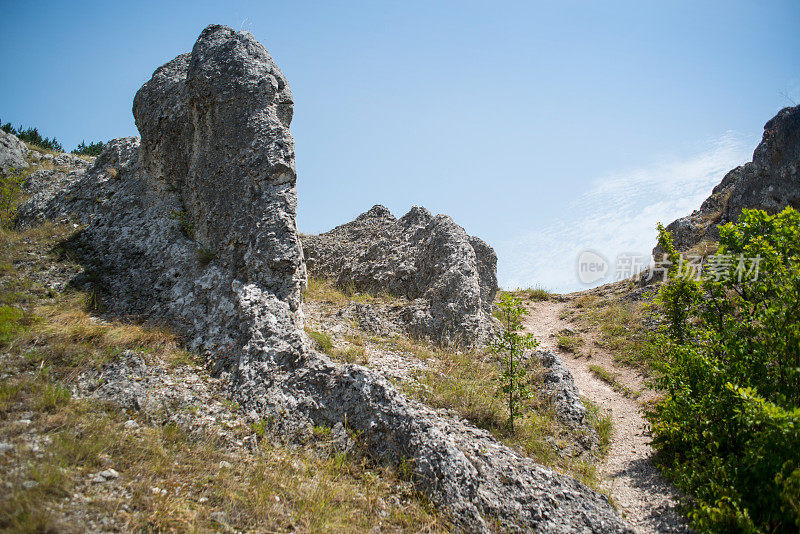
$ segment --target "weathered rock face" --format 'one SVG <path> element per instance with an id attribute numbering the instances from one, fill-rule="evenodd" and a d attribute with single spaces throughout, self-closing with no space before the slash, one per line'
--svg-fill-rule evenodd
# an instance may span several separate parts
<path id="1" fill-rule="evenodd" d="M 686 251 L 702 241 L 716 241 L 719 237 L 717 226 L 729 222 L 736 222 L 743 208 L 762 209 L 770 213 L 777 213 L 789 205 L 800 210 L 800 111 L 800 106 L 784 108 L 765 125 L 762 141 L 754 151 L 753 160 L 730 171 L 713 190 L 711 196 L 704 201 L 700 209 L 687 216 L 670 223 L 666 228 L 672 232 L 677 250 Z M 659 257 L 661 251 L 657 246 L 653 254 Z"/>
<path id="2" fill-rule="evenodd" d="M 12 134 L 0 130 L 0 175 L 7 175 L 17 171 L 23 170 L 28 168 L 28 164 L 26 158 L 30 151 L 25 144 Z"/>
<path id="3" fill-rule="evenodd" d="M 246 273 L 247 282 L 260 282 L 295 311 L 299 309 L 305 274 L 295 225 L 296 205 L 294 142 L 288 130 L 292 115 L 292 96 L 286 80 L 265 49 L 251 35 L 218 26 L 209 26 L 201 35 L 190 54 L 181 55 L 157 70 L 135 96 L 133 112 L 142 136 L 142 160 L 149 174 L 163 184 L 165 189 L 176 189 L 180 194 L 186 217 L 200 246 L 210 251 L 230 270 Z"/>
<path id="4" fill-rule="evenodd" d="M 544 379 L 545 390 L 550 394 L 555 413 L 559 420 L 576 431 L 581 446 L 588 450 L 596 448 L 598 438 L 596 430 L 592 427 L 587 417 L 587 411 L 571 373 L 554 351 L 536 351 L 532 356 L 538 358 L 545 370 Z"/>
<path id="5" fill-rule="evenodd" d="M 159 69 L 137 95 L 133 110 L 143 139 L 115 139 L 87 171 L 67 174 L 56 184 L 30 184 L 37 193 L 20 209 L 19 224 L 29 224 L 43 219 L 77 218 L 85 227 L 69 244 L 91 276 L 75 282 L 99 284 L 110 313 L 166 322 L 179 331 L 230 380 L 231 394 L 255 420 L 268 420 L 283 436 L 308 434 L 315 423 L 341 429 L 344 424 L 359 434 L 374 458 L 390 462 L 411 459 L 421 487 L 467 531 L 487 531 L 496 520 L 506 529 L 551 532 L 612 532 L 625 530 L 606 498 L 574 480 L 544 468 L 495 441 L 490 435 L 408 399 L 377 373 L 358 365 L 340 365 L 309 349 L 301 327 L 300 297 L 305 271 L 295 224 L 295 178 L 293 145 L 288 129 L 292 105 L 288 85 L 264 48 L 251 35 L 212 25 L 203 31 L 190 55 L 180 56 Z M 454 243 L 447 236 L 455 230 L 451 220 L 432 221 L 422 210 L 412 210 L 405 225 L 409 232 L 435 226 L 425 239 L 428 247 L 476 248 L 467 240 Z M 492 257 L 475 270 L 474 278 L 493 276 Z M 445 251 L 436 256 L 445 262 L 452 258 Z M 431 266 L 419 270 L 438 276 Z M 476 314 L 483 304 L 475 297 Z M 481 293 L 478 280 L 473 293 Z"/>
<path id="6" fill-rule="evenodd" d="M 415 206 L 398 221 L 384 206 L 377 205 L 353 221 L 323 234 L 304 238 L 303 245 L 309 271 L 313 275 L 330 279 L 341 285 L 353 284 L 358 290 L 377 293 L 386 292 L 416 300 L 402 315 L 410 334 L 424 335 L 438 341 L 474 344 L 484 341 L 491 324 L 491 306 L 497 291 L 496 266 L 497 258 L 492 248 L 476 237 L 471 237 L 448 217 L 443 215 L 433 216 L 428 210 Z"/>

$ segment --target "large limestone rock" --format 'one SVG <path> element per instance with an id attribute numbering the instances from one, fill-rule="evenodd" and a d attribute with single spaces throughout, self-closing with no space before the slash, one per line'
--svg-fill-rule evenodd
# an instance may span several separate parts
<path id="1" fill-rule="evenodd" d="M 487 433 L 408 399 L 377 373 L 358 365 L 341 365 L 309 349 L 301 327 L 300 297 L 305 274 L 295 223 L 296 196 L 293 143 L 288 130 L 293 102 L 286 81 L 262 45 L 251 36 L 220 25 L 204 29 L 191 54 L 183 55 L 157 70 L 136 96 L 134 112 L 142 138 L 115 139 L 86 172 L 67 174 L 57 187 L 43 187 L 20 209 L 19 224 L 30 224 L 43 218 L 79 220 L 85 227 L 69 244 L 76 259 L 84 264 L 89 275 L 75 284 L 89 284 L 103 295 L 109 313 L 168 323 L 179 332 L 229 379 L 230 393 L 254 419 L 268 421 L 283 437 L 308 435 L 313 424 L 354 430 L 377 461 L 398 462 L 403 458 L 412 462 L 421 488 L 465 530 L 481 532 L 496 528 L 550 532 L 618 532 L 626 529 L 606 498 L 569 477 L 551 471 L 497 442 Z"/>
<path id="2" fill-rule="evenodd" d="M 770 213 L 777 213 L 789 205 L 800 210 L 800 106 L 784 108 L 765 125 L 762 141 L 755 150 L 752 161 L 730 171 L 713 190 L 711 196 L 703 202 L 701 207 L 690 215 L 673 221 L 666 228 L 672 232 L 677 250 L 687 251 L 702 241 L 716 241 L 719 237 L 717 226 L 729 222 L 736 222 L 743 208 L 762 209 Z M 657 246 L 653 254 L 660 259 L 661 251 Z"/>
<path id="3" fill-rule="evenodd" d="M 0 176 L 12 174 L 16 171 L 20 171 L 28 168 L 29 164 L 27 163 L 26 158 L 30 151 L 25 144 L 12 134 L 0 130 Z"/>
<path id="4" fill-rule="evenodd" d="M 403 314 L 407 329 L 413 335 L 424 335 L 438 341 L 474 344 L 484 341 L 491 325 L 491 306 L 497 291 L 496 265 L 497 259 L 493 249 L 479 238 L 470 236 L 450 218 L 443 215 L 433 216 L 428 210 L 416 206 L 398 220 L 383 206 L 377 205 L 353 221 L 320 235 L 304 237 L 303 245 L 309 272 L 313 275 L 331 279 L 341 285 L 351 284 L 361 291 L 386 292 L 416 300 Z"/>

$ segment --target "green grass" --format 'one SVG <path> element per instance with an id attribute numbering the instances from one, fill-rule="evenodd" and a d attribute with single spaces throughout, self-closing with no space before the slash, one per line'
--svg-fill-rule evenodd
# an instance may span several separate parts
<path id="1" fill-rule="evenodd" d="M 557 347 L 563 351 L 574 353 L 583 345 L 583 341 L 581 337 L 578 333 L 570 331 L 561 331 L 557 337 Z"/>
<path id="2" fill-rule="evenodd" d="M 573 301 L 563 313 L 563 318 L 570 319 L 584 327 L 597 333 L 595 344 L 613 354 L 615 361 L 638 369 L 646 374 L 650 372 L 657 353 L 649 338 L 650 332 L 645 325 L 648 314 L 645 302 L 603 298 L 593 295 L 584 295 Z"/>
<path id="3" fill-rule="evenodd" d="M 327 354 L 332 354 L 334 347 L 331 337 L 327 334 L 323 332 L 314 330 L 306 326 L 305 330 L 308 335 L 314 342 L 317 349 Z"/>
<path id="4" fill-rule="evenodd" d="M 610 410 L 603 410 L 595 403 L 588 398 L 582 397 L 582 400 L 587 410 L 587 416 L 591 424 L 595 430 L 598 436 L 598 442 L 601 449 L 605 454 L 609 448 L 613 432 L 613 419 Z"/>
<path id="5" fill-rule="evenodd" d="M 3 304 L 0 308 L 0 346 L 10 343 L 18 333 L 26 328 L 24 316 L 24 312 L 20 309 Z"/>
<path id="6" fill-rule="evenodd" d="M 599 365 L 590 365 L 589 368 L 593 375 L 611 386 L 616 391 L 630 398 L 637 398 L 641 393 L 641 391 L 634 391 L 620 382 L 617 374 L 610 371 Z"/>
<path id="7" fill-rule="evenodd" d="M 28 170 L 19 174 L 4 176 L 0 175 L 0 227 L 6 228 L 12 223 L 22 196 L 22 186 L 26 176 L 32 171 Z"/>
<path id="8" fill-rule="evenodd" d="M 352 363 L 366 365 L 368 361 L 365 342 L 362 337 L 354 335 L 345 335 L 346 346 L 342 347 L 337 347 L 330 335 L 324 332 L 318 331 L 306 326 L 305 330 L 308 335 L 313 341 L 316 349 L 330 356 L 335 360 L 344 363 Z"/>

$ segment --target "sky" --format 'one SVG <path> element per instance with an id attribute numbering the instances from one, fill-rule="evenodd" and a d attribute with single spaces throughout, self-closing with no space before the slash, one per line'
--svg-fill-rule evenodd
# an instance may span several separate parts
<path id="1" fill-rule="evenodd" d="M 159 65 L 190 49 L 205 25 L 219 23 L 252 33 L 266 46 L 290 83 L 296 103 L 293 123 L 298 173 L 298 229 L 315 234 L 349 221 L 375 204 L 384 204 L 399 218 L 415 204 L 446 215 L 494 247 L 498 255 L 498 275 L 501 287 L 543 287 L 557 291 L 581 289 L 575 264 L 581 251 L 591 250 L 608 259 L 612 278 L 618 255 L 648 255 L 655 241 L 655 225 L 692 212 L 731 168 L 750 160 L 766 122 L 783 107 L 800 103 L 800 2 L 682 1 L 404 2 L 30 2 L 0 0 L 0 121 L 37 127 L 72 150 L 78 143 L 137 135 L 131 111 L 133 95 Z"/>

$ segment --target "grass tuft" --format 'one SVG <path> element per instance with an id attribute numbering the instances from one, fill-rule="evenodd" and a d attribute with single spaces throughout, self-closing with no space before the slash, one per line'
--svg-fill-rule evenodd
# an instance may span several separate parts
<path id="1" fill-rule="evenodd" d="M 642 393 L 639 391 L 634 391 L 620 382 L 617 374 L 609 371 L 603 367 L 598 365 L 590 365 L 589 368 L 593 375 L 604 382 L 608 384 L 616 391 L 630 398 L 636 398 Z"/>
<path id="2" fill-rule="evenodd" d="M 334 281 L 327 279 L 313 276 L 309 276 L 306 290 L 303 295 L 306 300 L 311 301 L 322 302 L 339 306 L 342 306 L 351 302 L 357 302 L 367 304 L 377 303 L 394 304 L 405 302 L 404 298 L 385 293 L 375 294 L 358 290 L 354 283 L 350 282 L 345 284 L 337 285 Z"/>
<path id="3" fill-rule="evenodd" d="M 568 330 L 562 330 L 557 337 L 557 347 L 562 350 L 573 353 L 577 352 L 578 348 L 583 345 L 583 341 L 581 337 L 578 333 Z"/>
<path id="4" fill-rule="evenodd" d="M 331 337 L 327 334 L 323 332 L 314 330 L 306 326 L 305 330 L 308 335 L 314 342 L 317 349 L 327 354 L 332 354 L 334 346 Z"/>

